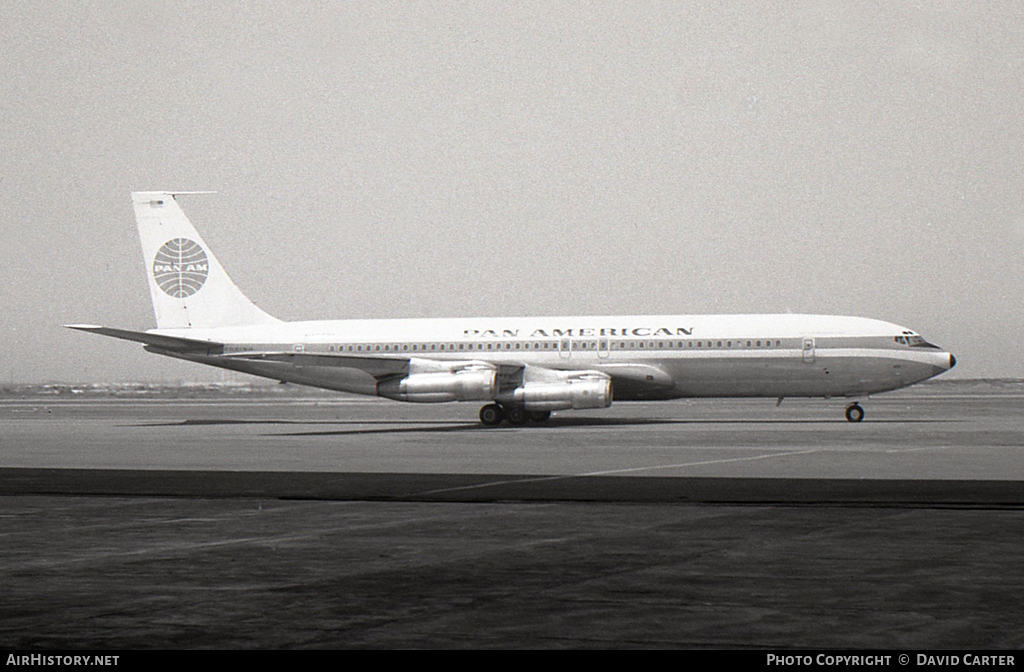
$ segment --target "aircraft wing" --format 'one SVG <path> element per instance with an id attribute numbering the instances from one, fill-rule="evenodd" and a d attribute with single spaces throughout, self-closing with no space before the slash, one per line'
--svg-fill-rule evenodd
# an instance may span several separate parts
<path id="1" fill-rule="evenodd" d="M 73 329 L 142 343 L 165 350 L 182 353 L 186 352 L 200 354 L 215 355 L 223 353 L 223 344 L 217 342 L 162 335 L 152 333 L 105 327 L 94 325 L 72 324 L 63 326 Z"/>
<path id="2" fill-rule="evenodd" d="M 93 325 L 74 324 L 65 326 L 74 329 L 141 343 L 149 347 L 189 359 L 193 357 L 290 364 L 297 369 L 334 368 L 357 369 L 380 381 L 422 373 L 456 372 L 467 369 L 496 369 L 503 388 L 514 388 L 521 384 L 527 367 L 543 378 L 546 371 L 553 373 L 561 369 L 515 362 L 491 362 L 484 359 L 452 361 L 394 355 L 354 356 L 346 354 L 318 354 L 299 352 L 265 351 L 226 353 L 224 343 Z M 617 392 L 624 398 L 655 398 L 674 388 L 674 380 L 661 367 L 639 363 L 595 363 L 592 370 L 611 377 Z"/>
<path id="3" fill-rule="evenodd" d="M 290 364 L 298 368 L 307 367 L 336 367 L 357 369 L 365 372 L 378 379 L 409 373 L 409 357 L 391 357 L 385 356 L 375 357 L 296 353 L 282 353 L 242 353 L 225 356 L 232 359 L 241 359 L 257 362 L 278 362 Z"/>

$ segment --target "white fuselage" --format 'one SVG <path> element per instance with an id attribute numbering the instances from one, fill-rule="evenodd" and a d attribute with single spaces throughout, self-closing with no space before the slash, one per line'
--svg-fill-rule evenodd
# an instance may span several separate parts
<path id="1" fill-rule="evenodd" d="M 379 374 L 368 361 L 384 362 L 481 362 L 500 367 L 536 366 L 558 371 L 599 371 L 611 377 L 615 400 L 667 399 L 686 397 L 839 397 L 860 396 L 904 387 L 944 372 L 956 363 L 951 354 L 930 344 L 908 329 L 883 321 L 854 317 L 782 314 L 778 315 L 707 315 L 471 318 L 313 321 L 202 329 L 156 329 L 148 333 L 200 339 L 223 344 L 223 350 L 200 354 L 149 349 L 164 354 L 280 380 L 363 394 L 378 394 Z"/>

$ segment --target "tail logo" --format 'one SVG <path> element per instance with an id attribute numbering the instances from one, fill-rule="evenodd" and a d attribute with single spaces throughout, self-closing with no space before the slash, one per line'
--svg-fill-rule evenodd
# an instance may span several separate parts
<path id="1" fill-rule="evenodd" d="M 153 275 L 156 282 L 163 292 L 174 298 L 184 298 L 194 295 L 204 284 L 209 274 L 209 263 L 206 253 L 198 243 L 187 238 L 176 238 L 168 241 L 158 250 L 153 263 Z"/>

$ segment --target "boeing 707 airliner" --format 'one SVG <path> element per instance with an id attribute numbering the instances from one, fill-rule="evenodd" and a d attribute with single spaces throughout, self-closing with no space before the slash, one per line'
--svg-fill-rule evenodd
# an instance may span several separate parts
<path id="1" fill-rule="evenodd" d="M 90 325 L 67 325 L 72 328 L 142 343 L 149 352 L 286 382 L 410 402 L 484 401 L 479 420 L 488 426 L 546 421 L 553 411 L 609 407 L 615 401 L 680 399 L 689 397 L 854 398 L 905 387 L 943 373 L 956 365 L 955 357 L 909 329 L 888 322 L 858 317 L 807 315 L 688 315 L 282 321 L 257 308 L 234 284 L 174 198 L 187 192 L 150 191 L 132 193 L 157 327 L 143 332 Z M 863 420 L 864 409 L 854 400 L 844 412 L 851 423 Z"/>

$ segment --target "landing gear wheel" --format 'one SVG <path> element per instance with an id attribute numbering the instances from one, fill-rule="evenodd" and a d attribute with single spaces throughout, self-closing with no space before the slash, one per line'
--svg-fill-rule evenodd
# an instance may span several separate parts
<path id="1" fill-rule="evenodd" d="M 487 426 L 495 426 L 499 425 L 504 417 L 503 409 L 498 404 L 490 404 L 482 407 L 479 414 L 480 419 L 483 424 Z"/>
<path id="2" fill-rule="evenodd" d="M 846 407 L 845 413 L 846 417 L 849 422 L 860 422 L 863 420 L 865 413 L 862 407 L 860 407 L 856 402 Z"/>
<path id="3" fill-rule="evenodd" d="M 524 425 L 530 420 L 530 416 L 526 410 L 520 407 L 510 407 L 505 410 L 505 416 L 510 425 Z"/>
<path id="4" fill-rule="evenodd" d="M 531 411 L 529 414 L 529 419 L 534 422 L 545 422 L 550 418 L 551 414 L 550 409 L 545 411 Z"/>

